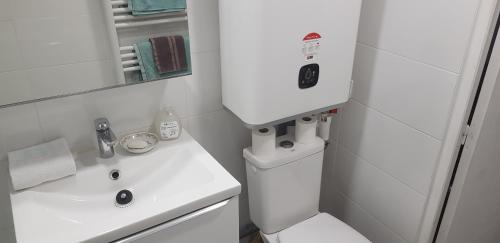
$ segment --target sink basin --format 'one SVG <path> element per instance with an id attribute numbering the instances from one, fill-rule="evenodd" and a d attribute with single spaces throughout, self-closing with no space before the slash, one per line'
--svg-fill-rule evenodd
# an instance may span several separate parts
<path id="1" fill-rule="evenodd" d="M 17 242 L 108 242 L 137 232 L 240 194 L 240 184 L 184 130 L 180 139 L 173 141 L 160 143 L 155 150 L 143 155 L 131 155 L 118 149 L 114 158 L 107 160 L 96 159 L 97 152 L 86 153 L 76 156 L 77 175 L 51 182 L 26 190 L 11 193 L 11 198 Z M 133 200 L 128 205 L 117 205 L 116 200 L 117 193 L 122 190 L 129 190 L 133 195 Z M 109 174 L 114 171 L 118 179 L 114 180 Z"/>

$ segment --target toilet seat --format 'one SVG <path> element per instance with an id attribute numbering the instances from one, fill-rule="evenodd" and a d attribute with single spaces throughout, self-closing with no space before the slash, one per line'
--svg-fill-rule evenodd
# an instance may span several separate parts
<path id="1" fill-rule="evenodd" d="M 293 226 L 286 229 L 278 233 L 277 237 L 279 243 L 305 243 L 303 242 L 312 243 L 370 243 L 370 241 L 351 227 L 334 217 L 326 213 L 321 213 L 317 215 Z"/>

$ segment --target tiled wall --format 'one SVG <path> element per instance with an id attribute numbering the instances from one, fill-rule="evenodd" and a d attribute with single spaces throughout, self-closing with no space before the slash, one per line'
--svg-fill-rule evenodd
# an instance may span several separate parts
<path id="1" fill-rule="evenodd" d="M 55 0 L 48 1 L 26 0 L 0 0 L 0 56 L 0 105 L 68 93 L 75 90 L 82 91 L 113 85 L 116 81 L 111 60 L 110 44 L 106 29 L 100 0 L 79 0 L 75 1 Z"/>
<path id="2" fill-rule="evenodd" d="M 336 119 L 333 132 L 334 142 L 327 152 L 322 193 L 322 208 L 344 220 L 376 243 L 416 242 L 425 205 L 448 122 L 449 115 L 468 46 L 480 0 L 434 0 L 412 1 L 390 0 L 370 0 L 363 3 L 353 78 L 354 82 L 353 98 Z"/>
<path id="3" fill-rule="evenodd" d="M 91 149 L 94 145 L 95 135 L 93 128 L 93 119 L 102 116 L 109 118 L 115 132 L 120 133 L 135 129 L 147 127 L 151 123 L 156 112 L 162 104 L 172 105 L 182 118 L 185 128 L 237 179 L 245 185 L 244 161 L 242 157 L 242 149 L 250 144 L 250 132 L 235 118 L 223 109 L 221 101 L 218 18 L 218 0 L 188 0 L 190 33 L 192 49 L 193 75 L 185 77 L 76 96 L 8 108 L 0 110 L 0 159 L 1 163 L 0 188 L 0 241 L 5 242 L 7 235 L 12 235 L 12 226 L 7 184 L 6 153 L 11 150 L 33 145 L 60 137 L 65 137 L 75 152 Z M 15 0 L 16 4 L 23 4 L 27 10 L 40 11 L 55 11 L 41 3 L 56 2 L 73 7 L 68 12 L 78 13 L 81 8 L 72 5 L 84 1 L 55 1 Z M 249 222 L 246 190 L 244 187 L 240 200 L 240 216 L 241 226 Z M 82 82 L 90 81 L 96 77 L 73 74 L 74 77 Z M 1 5 L 0 10 L 0 19 L 9 14 Z M 46 77 L 49 81 L 51 76 L 49 70 L 46 75 L 36 74 L 33 78 Z M 10 27 L 13 22 L 8 22 Z M 1 62 L 0 67 L 5 67 Z"/>
<path id="4" fill-rule="evenodd" d="M 363 6 L 354 74 L 355 86 L 353 99 L 334 120 L 333 141 L 327 152 L 322 196 L 322 208 L 343 219 L 376 243 L 415 242 L 425 202 L 446 127 L 448 117 L 479 0 L 432 0 L 412 1 L 390 0 L 366 0 Z M 117 133 L 148 126 L 161 104 L 172 104 L 183 119 L 186 129 L 241 182 L 245 183 L 242 149 L 249 144 L 250 133 L 239 121 L 222 108 L 221 100 L 217 0 L 189 0 L 190 35 L 192 42 L 193 76 L 18 106 L 0 110 L 0 161 L 4 161 L 0 169 L 0 236 L 13 235 L 7 186 L 6 152 L 64 136 L 76 153 L 94 147 L 93 120 L 100 116 L 108 117 Z M 88 16 L 96 12 L 91 3 L 99 2 L 88 0 L 70 1 L 0 0 L 0 32 L 23 27 L 27 32 L 14 34 L 19 40 L 4 35 L 0 36 L 0 81 L 12 79 L 11 88 L 23 89 L 41 80 L 36 92 L 44 92 L 44 88 L 57 84 L 55 74 L 76 79 L 81 83 L 98 80 L 100 76 L 86 76 L 74 71 L 58 72 L 58 61 L 62 61 L 70 55 L 81 58 L 86 70 L 103 69 L 106 73 L 106 57 L 98 50 L 102 34 L 95 34 L 97 41 L 88 43 L 71 53 L 61 53 L 66 49 L 38 49 L 26 40 L 42 33 L 53 33 L 54 29 L 43 27 L 44 21 L 27 20 L 25 14 L 31 13 L 43 19 L 43 14 L 57 11 L 63 20 L 69 16 L 79 16 L 80 20 L 96 21 Z M 243 225 L 249 222 L 245 187 L 241 195 L 240 220 Z M 77 23 L 58 21 L 57 28 L 74 28 Z M 39 57 L 48 53 L 63 55 L 45 61 Z M 32 71 L 20 73 L 18 65 L 30 65 Z M 81 33 L 100 33 L 99 27 L 91 30 L 83 29 Z M 70 40 L 78 40 L 79 36 L 66 36 Z M 9 96 L 1 89 L 0 98 Z M 20 45 L 16 48 L 3 48 L 8 45 Z M 24 62 L 29 55 L 33 55 L 32 61 Z"/>

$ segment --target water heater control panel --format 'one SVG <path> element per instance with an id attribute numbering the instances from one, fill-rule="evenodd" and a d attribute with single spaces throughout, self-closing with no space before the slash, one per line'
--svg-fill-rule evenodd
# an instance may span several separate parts
<path id="1" fill-rule="evenodd" d="M 318 83 L 319 77 L 319 65 L 317 64 L 310 64 L 304 66 L 300 69 L 299 76 L 299 88 L 301 89 L 305 89 L 313 87 Z"/>

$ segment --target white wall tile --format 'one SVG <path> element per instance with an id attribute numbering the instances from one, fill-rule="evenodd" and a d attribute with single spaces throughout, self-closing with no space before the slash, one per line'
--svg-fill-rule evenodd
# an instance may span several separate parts
<path id="1" fill-rule="evenodd" d="M 0 229 L 0 233 L 2 232 L 1 230 L 4 229 L 8 229 L 13 227 L 12 221 L 13 222 L 12 218 L 12 214 L 3 209 L 4 207 L 10 211 L 11 211 L 11 207 L 9 194 L 4 194 L 0 199 L 0 207 L 2 207 L 2 209 L 0 212 L 0 218 L 3 219 L 9 219 L 7 220 L 0 220 Z M 3 235 L 0 234 L 0 236 L 2 236 L 2 242 L 4 242 L 3 239 Z"/>
<path id="2" fill-rule="evenodd" d="M 203 114 L 203 113 L 215 111 L 222 109 L 221 81 L 220 64 L 220 57 L 218 51 L 211 51 L 213 52 L 193 53 L 192 56 L 193 74 L 186 77 L 188 111 L 189 115 Z"/>
<path id="3" fill-rule="evenodd" d="M 9 219 L 7 220 L 0 220 L 0 228 L 12 227 L 12 222 L 10 222 L 12 217 L 11 207 L 9 194 L 11 190 L 10 179 L 10 175 L 8 171 L 8 162 L 0 162 L 0 219 Z"/>
<path id="4" fill-rule="evenodd" d="M 250 146 L 250 129 L 247 129 L 237 118 L 227 111 L 222 110 L 200 116 L 194 117 L 188 119 L 189 132 L 199 142 L 215 157 L 220 159 L 220 160 L 230 172 L 239 173 L 243 171 L 244 160 L 242 155 L 244 148 Z"/>
<path id="5" fill-rule="evenodd" d="M 415 242 L 422 211 L 432 177 L 444 134 L 455 87 L 468 46 L 477 8 L 481 0 L 439 0 L 409 1 L 387 0 L 363 1 L 356 57 L 353 75 L 354 82 L 353 99 L 341 113 L 339 148 L 335 159 L 327 158 L 325 162 L 331 167 L 327 183 L 333 187 L 339 185 L 343 194 L 338 195 L 328 190 L 327 203 L 322 203 L 322 207 L 334 213 L 376 242 Z"/>
<path id="6" fill-rule="evenodd" d="M 322 179 L 320 195 L 320 211 L 325 212 L 331 213 L 335 210 L 334 200 L 336 195 L 334 190 L 335 186 L 334 173 L 334 163 L 331 162 L 335 160 L 338 145 L 335 141 L 329 145 L 325 151 L 324 160 L 322 171 Z"/>
<path id="7" fill-rule="evenodd" d="M 180 77 L 164 81 L 165 85 L 162 102 L 160 103 L 164 106 L 169 106 L 173 107 L 177 115 L 181 118 L 186 118 L 188 115 L 187 101 L 186 90 L 186 80 L 189 78 L 185 76 L 184 77 Z"/>
<path id="8" fill-rule="evenodd" d="M 23 71 L 13 71 L 9 72 L 0 73 L 0 105 L 2 105 L 14 103 L 32 99 L 32 94 L 30 84 L 25 72 Z"/>
<path id="9" fill-rule="evenodd" d="M 370 240 L 375 243 L 408 243 L 402 238 L 391 230 L 381 222 L 366 212 L 358 205 L 340 193 L 338 190 L 339 183 L 335 180 L 338 167 L 335 164 L 338 146 L 336 137 L 340 131 L 340 122 L 342 115 L 342 110 L 339 110 L 339 113 L 333 117 L 331 135 L 332 141 L 325 152 L 325 157 L 323 167 L 322 186 L 320 204 L 320 211 L 329 213 L 342 220 L 351 226 Z"/>
<path id="10" fill-rule="evenodd" d="M 10 21 L 0 21 L 0 34 L 1 32 L 0 39 L 0 72 L 10 71 L 13 70 L 18 69 L 22 67 L 21 50 L 16 37 L 16 31 L 12 22 Z"/>
<path id="11" fill-rule="evenodd" d="M 11 6 L 12 18 L 38 18 L 60 16 L 71 16 L 87 14 L 93 13 L 98 14 L 98 11 L 101 6 L 101 1 L 91 0 L 42 0 L 44 1 L 36 0 L 1 0 L 4 1 L 9 1 Z"/>
<path id="12" fill-rule="evenodd" d="M 420 219 L 424 209 L 425 201 L 425 197 L 404 184 L 353 154 L 341 146 L 339 146 L 335 173 L 335 177 L 341 192 L 350 198 L 370 214 L 386 225 L 393 231 L 398 233 L 406 240 L 412 242 L 416 239 L 419 227 Z"/>
<path id="13" fill-rule="evenodd" d="M 187 1 L 189 25 L 189 30 L 191 41 L 191 52 L 200 52 L 218 50 L 219 48 L 219 23 L 218 0 L 190 0 Z"/>
<path id="14" fill-rule="evenodd" d="M 8 164 L 7 158 L 7 154 L 9 151 L 4 147 L 3 143 L 0 143 L 0 168 L 3 167 L 7 167 L 7 162 Z M 2 119 L 1 116 L 0 119 Z"/>
<path id="15" fill-rule="evenodd" d="M 182 92 L 182 84 L 179 89 L 179 80 L 172 79 L 164 82 L 158 82 L 135 86 L 124 87 L 112 90 L 107 90 L 94 93 L 51 100 L 36 103 L 37 108 L 40 115 L 40 123 L 45 140 L 52 140 L 61 137 L 65 137 L 69 144 L 73 152 L 82 152 L 94 148 L 95 144 L 95 139 L 94 120 L 100 117 L 105 117 L 109 119 L 113 130 L 117 136 L 123 135 L 132 131 L 139 129 L 144 129 L 152 125 L 153 120 L 160 108 L 162 103 L 172 106 L 177 112 L 182 114 L 184 109 L 182 101 L 185 100 L 185 96 Z M 172 94 L 169 98 L 165 98 L 163 94 L 167 94 Z M 170 102 L 161 102 L 162 99 Z"/>
<path id="16" fill-rule="evenodd" d="M 1 243 L 6 242 L 5 239 L 6 236 L 3 234 L 2 229 L 5 230 L 9 230 L 14 228 L 13 222 L 13 218 L 11 209 L 10 194 L 11 187 L 7 180 L 11 180 L 8 174 L 5 175 L 7 176 L 0 178 L 3 185 L 0 185 L 0 187 L 2 187 L 0 198 L 0 229 Z"/>
<path id="17" fill-rule="evenodd" d="M 390 0 L 371 0 L 363 2 L 359 34 L 359 41 L 363 43 L 393 52 L 426 63 L 438 66 L 459 74 L 464 59 L 475 18 L 476 11 L 480 0 L 428 0 L 412 1 Z"/>
<path id="18" fill-rule="evenodd" d="M 408 243 L 408 242 L 395 233 L 381 222 L 365 211 L 360 206 L 337 191 L 333 188 L 334 199 L 333 203 L 335 208 L 339 213 L 338 217 L 362 234 L 374 243 Z"/>
<path id="19" fill-rule="evenodd" d="M 11 14 L 12 10 L 10 5 L 10 1 L 12 0 L 0 0 L 0 21 L 9 20 L 11 19 Z"/>
<path id="20" fill-rule="evenodd" d="M 342 116 L 342 112 L 343 108 L 338 108 L 337 110 L 337 114 L 334 114 L 332 118 L 331 132 L 330 137 L 331 135 L 331 141 L 336 141 L 338 142 L 340 135 L 340 123 Z"/>
<path id="21" fill-rule="evenodd" d="M 238 119 L 228 112 L 224 110 L 220 110 L 212 113 L 206 114 L 202 116 L 189 118 L 187 121 L 187 130 L 212 156 L 242 184 L 242 192 L 240 196 L 240 225 L 245 225 L 249 223 L 248 199 L 246 181 L 245 163 L 242 154 L 244 148 L 250 146 L 250 130 L 244 127 Z"/>
<path id="22" fill-rule="evenodd" d="M 61 137 L 65 137 L 74 152 L 81 152 L 93 148 L 95 138 L 93 121 L 99 117 L 106 117 L 111 121 L 113 130 L 118 134 L 123 134 L 136 129 L 150 126 L 153 120 L 162 104 L 172 106 L 180 116 L 186 113 L 185 103 L 186 99 L 183 80 L 174 79 L 165 81 L 102 91 L 95 93 L 50 100 L 35 103 L 36 110 L 40 115 L 41 137 L 46 142 Z M 13 116 L 11 120 L 15 121 L 19 118 Z M 8 108 L 16 111 L 18 107 Z M 20 146 L 9 146 L 14 149 Z M 2 116 L 0 120 L 6 120 Z"/>
<path id="23" fill-rule="evenodd" d="M 29 105 L 24 105 L 1 109 L 0 110 L 0 144 L 6 152 L 35 145 L 43 142 L 42 133 L 40 127 L 36 109 L 34 104 L 27 104 Z M 0 161 L 4 161 L 7 158 L 6 154 L 0 154 Z"/>
<path id="24" fill-rule="evenodd" d="M 0 237 L 1 235 L 0 242 L 10 242 L 15 243 L 14 232 L 13 228 L 14 228 L 11 209 L 10 196 L 11 185 L 10 184 L 10 176 L 8 172 L 8 163 L 5 161 L 1 161 L 1 157 L 0 160 Z M 0 150 L 0 156 L 2 152 Z"/>
<path id="25" fill-rule="evenodd" d="M 432 179 L 434 169 L 440 150 L 441 142 L 429 136 L 377 112 L 355 101 L 351 101 L 343 110 L 341 125 L 341 144 L 364 159 L 408 185 L 419 192 L 426 196 Z"/>
<path id="26" fill-rule="evenodd" d="M 100 117 L 104 117 L 108 118 L 114 131 L 117 135 L 125 133 L 135 129 L 151 126 L 155 117 L 161 106 L 161 102 L 165 87 L 165 82 L 152 82 L 144 84 L 130 86 L 114 89 L 91 93 L 83 95 L 84 108 L 87 112 L 91 121 Z"/>
<path id="27" fill-rule="evenodd" d="M 354 79 L 353 97 L 362 103 L 439 139 L 443 138 L 446 131 L 450 108 L 454 95 L 454 88 L 459 76 L 455 74 L 448 72 L 382 51 L 363 45 L 358 45 L 356 51 Z"/>
<path id="28" fill-rule="evenodd" d="M 336 157 L 339 139 L 341 114 L 339 109 L 337 114 L 333 115 L 331 127 L 330 132 L 330 144 L 326 147 L 324 155 L 324 159 L 322 171 L 322 178 L 320 198 L 320 211 L 325 211 L 331 213 L 333 208 L 333 200 L 334 196 L 333 194 L 334 190 L 332 190 L 335 186 L 334 179 L 335 175 L 334 174 L 334 162 Z"/>
<path id="29" fill-rule="evenodd" d="M 0 230 L 0 234 L 2 237 L 2 242 L 7 243 L 15 243 L 16 241 L 14 230 L 13 228 L 1 228 Z"/>
<path id="30" fill-rule="evenodd" d="M 103 16 L 97 15 L 79 15 L 75 16 L 70 16 L 39 18 L 25 19 L 15 19 L 15 25 L 23 57 L 27 67 L 41 67 L 104 59 L 111 57 L 110 48 L 110 44 L 104 23 Z"/>
<path id="31" fill-rule="evenodd" d="M 83 100 L 83 96 L 73 96 L 60 99 L 57 99 L 40 102 L 35 104 L 39 114 L 40 124 L 45 141 L 50 141 L 62 137 L 66 139 L 70 148 L 74 152 L 82 152 L 93 148 L 95 137 L 95 131 L 92 117 L 88 113 L 84 106 Z"/>
<path id="32" fill-rule="evenodd" d="M 26 72 L 31 84 L 33 98 L 42 98 L 79 92 L 117 85 L 117 83 L 114 69 L 115 67 L 112 61 L 108 60 L 101 61 L 95 61 L 39 68 L 31 69 L 27 70 Z"/>

